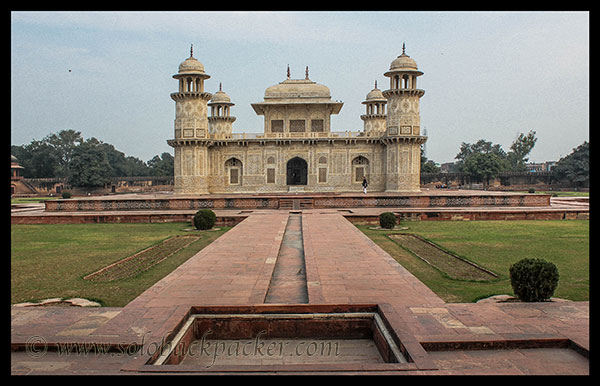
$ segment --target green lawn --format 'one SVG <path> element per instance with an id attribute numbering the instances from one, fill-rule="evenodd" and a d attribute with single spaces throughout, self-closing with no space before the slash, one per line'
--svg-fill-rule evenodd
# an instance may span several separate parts
<path id="1" fill-rule="evenodd" d="M 60 197 L 23 197 L 19 198 L 11 198 L 11 204 L 20 204 L 37 203 L 41 203 L 48 200 L 54 200 L 62 198 Z"/>
<path id="2" fill-rule="evenodd" d="M 589 192 L 566 191 L 537 191 L 534 193 L 541 194 L 549 194 L 558 197 L 589 197 Z M 523 191 L 523 193 L 527 193 L 527 191 Z"/>
<path id="3" fill-rule="evenodd" d="M 509 266 L 521 259 L 528 257 L 545 259 L 557 265 L 560 276 L 558 287 L 553 296 L 578 301 L 589 300 L 589 220 L 584 220 L 553 221 L 423 221 L 403 222 L 402 226 L 410 229 L 392 233 L 405 232 L 417 234 L 441 246 L 498 274 L 499 278 L 484 283 L 452 279 L 409 253 L 387 236 L 390 232 L 369 229 L 368 225 L 358 225 L 358 228 L 389 253 L 402 265 L 447 302 L 471 302 L 489 296 L 499 294 L 512 294 L 509 276 Z"/>
<path id="4" fill-rule="evenodd" d="M 124 306 L 230 228 L 225 227 L 217 231 L 194 232 L 200 239 L 147 271 L 130 278 L 107 282 L 94 282 L 82 279 L 88 274 L 175 235 L 189 235 L 190 225 L 185 223 L 167 223 L 163 224 L 107 224 L 11 225 L 11 304 L 57 297 L 65 298 L 80 297 L 99 301 L 106 306 Z M 358 227 L 418 278 L 447 302 L 469 302 L 496 294 L 512 294 L 508 273 L 509 266 L 524 257 L 537 257 L 556 263 L 560 274 L 559 284 L 554 296 L 574 300 L 589 300 L 589 220 L 568 220 L 564 221 L 416 221 L 402 223 L 410 229 L 401 232 L 415 233 L 498 274 L 500 278 L 486 282 L 476 282 L 452 279 L 412 255 L 385 235 L 389 232 L 369 229 L 367 225 Z"/>
<path id="5" fill-rule="evenodd" d="M 57 297 L 62 298 L 81 297 L 99 301 L 105 306 L 124 306 L 133 299 L 229 229 L 229 227 L 223 227 L 215 231 L 185 231 L 192 227 L 187 223 L 160 223 L 155 224 L 68 224 L 46 225 L 11 225 L 11 304 Z M 199 235 L 200 239 L 146 271 L 133 277 L 109 282 L 94 282 L 82 279 L 86 275 L 175 235 L 187 235 L 192 234 Z"/>

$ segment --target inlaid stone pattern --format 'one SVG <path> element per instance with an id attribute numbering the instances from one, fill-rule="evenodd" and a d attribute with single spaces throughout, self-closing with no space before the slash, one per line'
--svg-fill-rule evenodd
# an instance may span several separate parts
<path id="1" fill-rule="evenodd" d="M 329 195 L 322 193 L 315 195 L 306 193 L 296 199 L 313 208 L 357 208 L 380 207 L 403 208 L 496 207 L 541 207 L 550 205 L 550 195 L 512 194 L 493 195 L 477 194 L 458 196 L 446 195 L 410 194 L 389 194 L 383 197 L 364 196 L 360 195 L 340 196 L 335 193 Z M 238 208 L 243 209 L 279 209 L 283 200 L 295 199 L 276 195 L 272 197 L 216 197 L 180 198 L 176 196 L 169 198 L 151 198 L 129 199 L 114 198 L 96 199 L 70 199 L 46 201 L 46 211 L 84 212 L 105 211 L 164 210 L 186 210 Z"/>

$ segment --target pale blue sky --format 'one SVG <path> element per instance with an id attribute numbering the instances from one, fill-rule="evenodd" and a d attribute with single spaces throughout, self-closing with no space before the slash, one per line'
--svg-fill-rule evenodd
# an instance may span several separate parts
<path id="1" fill-rule="evenodd" d="M 173 76 L 194 43 L 194 56 L 203 63 L 210 78 L 204 83 L 207 91 L 216 93 L 220 81 L 234 103 L 234 132 L 263 132 L 263 117 L 256 115 L 249 104 L 262 101 L 265 88 L 284 80 L 288 63 L 293 78 L 304 78 L 304 68 L 309 65 L 310 79 L 330 87 L 332 99 L 345 102 L 340 114 L 332 117 L 332 131 L 362 130 L 363 100 L 377 79 L 380 90 L 386 89 L 389 83 L 383 74 L 406 42 L 406 51 L 424 73 L 417 85 L 427 91 L 421 101 L 421 125 L 428 131 L 427 157 L 439 163 L 453 161 L 462 141 L 472 143 L 482 138 L 502 145 L 506 151 L 519 133 L 535 130 L 539 139 L 530 157 L 533 162 L 555 160 L 570 153 L 574 147 L 589 139 L 589 12 L 238 12 L 11 12 L 11 144 L 20 145 L 67 128 L 80 131 L 85 138 L 95 137 L 145 161 L 162 152 L 173 152 L 165 140 L 172 138 L 176 104 L 168 96 L 178 88 Z"/>

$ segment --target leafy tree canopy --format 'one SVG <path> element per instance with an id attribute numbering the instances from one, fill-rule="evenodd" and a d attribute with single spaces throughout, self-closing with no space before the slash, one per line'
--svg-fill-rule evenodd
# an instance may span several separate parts
<path id="1" fill-rule="evenodd" d="M 473 144 L 466 143 L 462 142 L 459 153 L 455 156 L 457 169 L 477 181 L 484 181 L 489 182 L 489 180 L 496 177 L 500 172 L 509 171 L 522 171 L 526 170 L 525 164 L 528 160 L 527 156 L 533 148 L 537 140 L 535 131 L 531 131 L 526 135 L 521 133 L 512 144 L 508 153 L 504 151 L 500 145 L 482 139 Z"/>
<path id="2" fill-rule="evenodd" d="M 27 178 L 67 178 L 73 186 L 100 186 L 111 177 L 152 176 L 173 176 L 173 158 L 170 154 L 165 152 L 160 156 L 155 156 L 147 163 L 135 157 L 128 156 L 114 148 L 111 144 L 105 143 L 95 138 L 84 140 L 80 132 L 70 129 L 47 135 L 41 140 L 34 140 L 28 144 L 18 146 L 12 144 L 10 153 L 19 159 L 20 165 L 24 167 L 23 176 Z"/>
<path id="3" fill-rule="evenodd" d="M 585 142 L 572 151 L 572 153 L 560 159 L 552 169 L 552 173 L 554 178 L 559 181 L 569 181 L 580 187 L 585 187 L 589 186 L 589 144 L 586 140 Z"/>
<path id="4" fill-rule="evenodd" d="M 440 168 L 434 161 L 430 160 L 424 155 L 423 146 L 421 146 L 421 172 L 424 173 L 438 173 L 440 172 Z"/>

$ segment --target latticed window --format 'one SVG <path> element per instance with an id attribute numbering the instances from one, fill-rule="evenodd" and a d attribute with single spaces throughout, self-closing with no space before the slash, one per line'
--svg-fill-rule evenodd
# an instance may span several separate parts
<path id="1" fill-rule="evenodd" d="M 235 168 L 233 168 L 229 170 L 230 176 L 230 184 L 239 184 L 239 169 Z"/>
<path id="2" fill-rule="evenodd" d="M 290 120 L 290 132 L 304 132 L 305 130 L 305 120 Z"/>
<path id="3" fill-rule="evenodd" d="M 271 132 L 283 132 L 283 120 L 271 120 Z"/>
<path id="4" fill-rule="evenodd" d="M 226 161 L 225 166 L 242 166 L 241 161 L 235 158 L 231 158 Z"/>
<path id="5" fill-rule="evenodd" d="M 323 132 L 324 130 L 324 121 L 321 119 L 315 119 L 311 120 L 311 131 L 314 132 Z"/>
<path id="6" fill-rule="evenodd" d="M 355 168 L 355 182 L 362 182 L 365 175 L 364 170 L 364 166 L 360 166 Z"/>
<path id="7" fill-rule="evenodd" d="M 318 181 L 319 183 L 323 183 L 327 182 L 327 168 L 320 167 L 319 170 L 318 177 Z"/>
<path id="8" fill-rule="evenodd" d="M 275 183 L 275 169 L 273 168 L 268 168 L 267 171 L 267 183 Z"/>
<path id="9" fill-rule="evenodd" d="M 366 165 L 369 163 L 368 159 L 362 156 L 357 156 L 359 157 L 354 158 L 352 162 L 353 165 Z"/>

